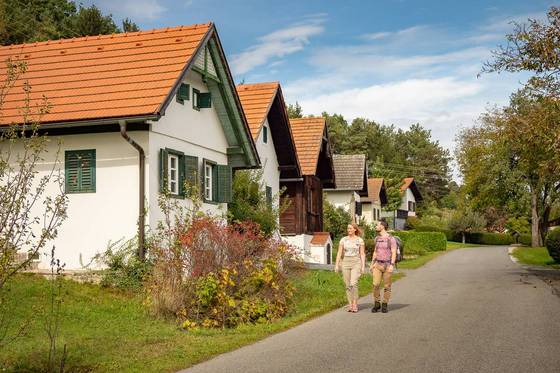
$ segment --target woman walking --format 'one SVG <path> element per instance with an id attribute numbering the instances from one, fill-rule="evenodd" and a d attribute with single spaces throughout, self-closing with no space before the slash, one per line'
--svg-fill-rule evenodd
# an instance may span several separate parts
<path id="1" fill-rule="evenodd" d="M 371 311 L 375 313 L 380 310 L 384 313 L 388 312 L 387 305 L 391 295 L 391 277 L 396 260 L 397 250 L 397 244 L 395 238 L 387 232 L 388 226 L 387 221 L 380 221 L 376 226 L 377 236 L 375 240 L 375 248 L 372 257 L 371 268 L 373 276 L 373 288 L 374 306 Z M 380 303 L 380 285 L 382 278 L 384 285 L 383 303 Z"/>
<path id="2" fill-rule="evenodd" d="M 335 271 L 338 272 L 342 269 L 343 277 L 346 288 L 346 293 L 348 301 L 348 312 L 358 312 L 358 307 L 357 303 L 359 294 L 358 291 L 358 282 L 359 278 L 365 269 L 365 245 L 363 240 L 360 236 L 361 232 L 357 224 L 353 223 L 348 225 L 347 230 L 348 235 L 342 238 L 339 244 L 335 267 Z"/>

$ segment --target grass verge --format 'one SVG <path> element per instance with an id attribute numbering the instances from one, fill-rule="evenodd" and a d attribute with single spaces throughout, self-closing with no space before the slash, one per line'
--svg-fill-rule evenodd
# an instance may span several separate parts
<path id="1" fill-rule="evenodd" d="M 224 352 L 230 351 L 301 323 L 313 317 L 344 305 L 346 301 L 341 275 L 328 271 L 303 271 L 293 276 L 292 280 L 296 290 L 292 310 L 287 316 L 272 323 L 242 326 L 234 329 L 202 330 L 187 332 L 180 330 L 172 320 L 155 319 L 146 314 L 141 297 L 115 291 L 92 284 L 81 284 L 67 280 L 64 285 L 64 302 L 62 307 L 59 346 L 66 344 L 68 349 L 67 370 L 75 372 L 108 371 L 131 372 L 172 372 L 190 366 Z M 47 306 L 48 281 L 39 276 L 21 275 L 13 283 L 10 290 L 13 301 L 12 319 L 16 324 L 33 315 L 34 322 L 29 326 L 26 335 L 0 350 L 0 370 L 17 371 L 42 371 L 48 351 L 48 344 L 40 309 Z M 359 281 L 360 295 L 365 295 L 371 291 L 371 275 L 365 274 Z M 403 275 L 397 274 L 395 280 Z"/>
<path id="2" fill-rule="evenodd" d="M 560 269 L 560 264 L 555 262 L 550 256 L 547 249 L 544 247 L 518 247 L 513 251 L 512 255 L 524 264 L 540 266 L 551 268 Z"/>

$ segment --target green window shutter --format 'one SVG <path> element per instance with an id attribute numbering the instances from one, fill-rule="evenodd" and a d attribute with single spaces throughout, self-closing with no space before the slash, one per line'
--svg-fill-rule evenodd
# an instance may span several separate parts
<path id="1" fill-rule="evenodd" d="M 269 207 L 272 207 L 272 188 L 268 186 L 266 186 L 266 202 Z"/>
<path id="2" fill-rule="evenodd" d="M 166 185 L 167 181 L 167 177 L 168 171 L 167 173 L 168 165 L 167 163 L 168 159 L 168 153 L 166 149 L 160 149 L 160 192 L 164 193 L 164 191 L 168 190 L 168 186 Z"/>
<path id="3" fill-rule="evenodd" d="M 185 159 L 184 155 L 181 155 L 177 158 L 179 158 L 178 171 L 178 175 L 179 189 L 178 187 L 179 196 L 184 196 L 185 194 L 185 164 Z"/>
<path id="4" fill-rule="evenodd" d="M 198 108 L 211 108 L 211 93 L 209 92 L 205 92 L 207 93 L 199 93 L 198 96 Z"/>
<path id="5" fill-rule="evenodd" d="M 218 166 L 213 164 L 212 169 L 212 201 L 216 202 L 220 202 L 219 199 L 219 185 L 218 174 Z"/>
<path id="6" fill-rule="evenodd" d="M 263 142 L 266 143 L 267 143 L 268 135 L 268 128 L 265 126 L 263 126 Z"/>
<path id="7" fill-rule="evenodd" d="M 223 203 L 230 203 L 232 199 L 232 170 L 230 166 L 226 165 L 217 165 L 213 168 L 216 170 L 217 190 L 217 196 L 216 201 Z"/>
<path id="8" fill-rule="evenodd" d="M 188 84 L 182 83 L 179 87 L 179 88 L 176 95 L 176 99 L 178 103 L 184 104 L 184 101 L 190 99 L 190 85 Z"/>
<path id="9" fill-rule="evenodd" d="M 65 153 L 65 189 L 66 193 L 92 193 L 96 191 L 96 149 L 89 149 L 91 150 L 67 151 Z"/>
<path id="10" fill-rule="evenodd" d="M 198 161 L 198 157 L 194 156 L 190 156 L 186 155 L 184 158 L 184 175 L 185 181 L 190 190 L 192 188 L 198 186 L 198 178 L 199 172 Z"/>

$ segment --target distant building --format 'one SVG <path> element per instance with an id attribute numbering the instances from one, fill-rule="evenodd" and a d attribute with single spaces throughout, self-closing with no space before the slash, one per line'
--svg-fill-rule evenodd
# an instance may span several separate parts
<path id="1" fill-rule="evenodd" d="M 382 208 L 387 204 L 387 196 L 385 184 L 383 178 L 368 178 L 368 195 L 361 198 L 362 215 L 362 221 L 368 224 L 377 223 L 381 217 Z"/>

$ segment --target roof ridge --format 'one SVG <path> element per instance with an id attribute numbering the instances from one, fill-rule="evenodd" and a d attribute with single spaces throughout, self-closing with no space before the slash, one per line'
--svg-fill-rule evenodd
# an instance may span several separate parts
<path id="1" fill-rule="evenodd" d="M 37 46 L 57 44 L 62 44 L 67 42 L 84 41 L 95 39 L 99 40 L 104 39 L 120 38 L 148 34 L 153 34 L 173 31 L 177 31 L 207 27 L 211 27 L 212 22 L 207 22 L 209 23 L 186 25 L 181 25 L 172 27 L 156 28 L 149 30 L 143 30 L 132 32 L 127 32 L 84 36 L 69 38 L 65 38 L 49 40 L 38 42 L 34 42 L 6 45 L 0 46 L 0 49 L 15 49 L 19 47 L 23 48 L 25 46 Z"/>

